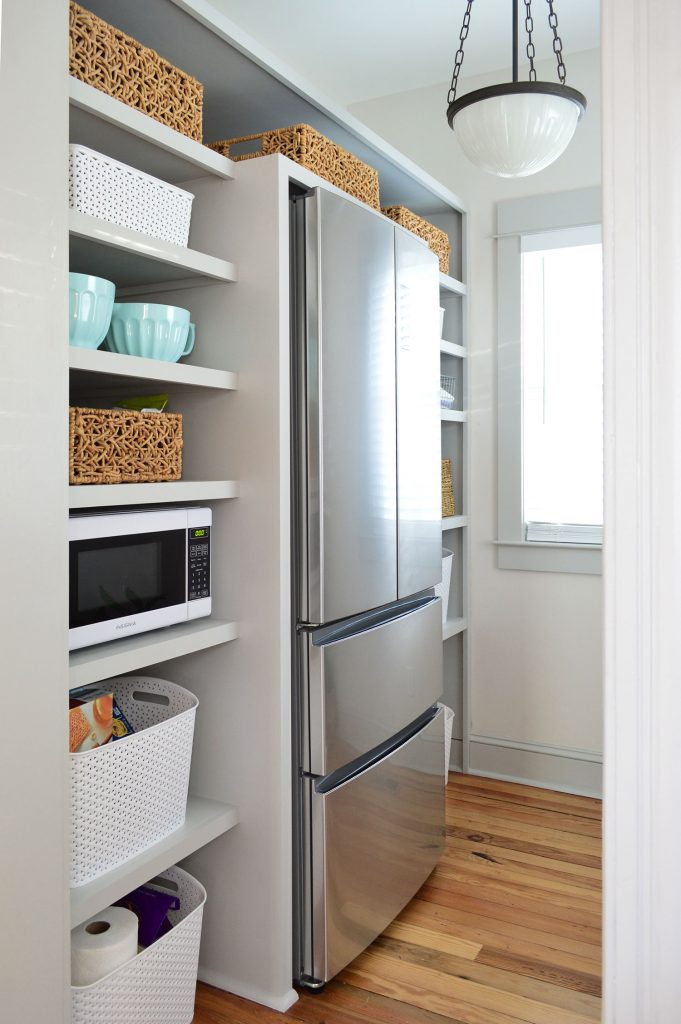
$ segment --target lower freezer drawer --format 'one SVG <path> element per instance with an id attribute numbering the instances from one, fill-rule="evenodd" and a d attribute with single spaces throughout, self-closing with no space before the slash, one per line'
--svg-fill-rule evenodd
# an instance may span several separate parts
<path id="1" fill-rule="evenodd" d="M 328 981 L 373 941 L 391 922 L 422 885 L 435 866 L 443 850 L 445 806 L 443 770 L 444 715 L 441 708 L 423 728 L 380 761 L 323 795 L 315 787 L 315 780 L 306 779 L 307 830 L 305 876 L 305 897 L 310 904 L 303 908 L 303 975 L 318 981 Z"/>

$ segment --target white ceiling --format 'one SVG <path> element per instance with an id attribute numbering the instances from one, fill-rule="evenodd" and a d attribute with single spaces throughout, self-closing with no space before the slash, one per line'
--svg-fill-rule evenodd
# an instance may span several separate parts
<path id="1" fill-rule="evenodd" d="M 450 79 L 467 0 L 343 0 L 209 0 L 218 9 L 329 96 L 345 105 L 367 99 L 436 84 Z M 462 77 L 510 67 L 511 0 L 473 0 L 470 31 L 466 45 Z M 570 83 L 568 54 L 600 46 L 600 0 L 554 0 Z M 533 0 L 534 40 L 539 58 L 552 56 L 547 0 Z M 520 3 L 521 27 L 524 21 L 524 2 Z"/>

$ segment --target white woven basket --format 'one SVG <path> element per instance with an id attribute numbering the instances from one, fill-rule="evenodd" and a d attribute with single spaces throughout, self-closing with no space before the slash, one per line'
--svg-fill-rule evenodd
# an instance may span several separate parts
<path id="1" fill-rule="evenodd" d="M 182 826 L 185 818 L 197 698 L 188 691 L 168 681 L 142 676 L 112 678 L 106 682 L 136 732 L 97 749 L 70 755 L 71 791 L 71 887 L 83 885 L 139 853 Z"/>
<path id="2" fill-rule="evenodd" d="M 79 145 L 69 145 L 69 207 L 94 217 L 185 247 L 188 242 L 193 194 L 185 191 L 93 150 Z"/>
<path id="3" fill-rule="evenodd" d="M 200 883 L 182 869 L 175 867 L 168 870 L 153 883 L 160 888 L 166 888 L 161 880 L 167 880 L 169 888 L 180 897 L 180 909 L 168 913 L 174 928 L 130 961 L 93 985 L 71 988 L 72 1024 L 191 1024 L 193 1018 L 203 911 L 206 893 Z"/>

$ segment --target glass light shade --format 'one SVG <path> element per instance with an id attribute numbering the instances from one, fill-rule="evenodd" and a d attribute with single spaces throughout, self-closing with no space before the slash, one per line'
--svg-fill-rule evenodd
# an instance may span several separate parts
<path id="1" fill-rule="evenodd" d="M 455 114 L 453 128 L 466 155 L 475 165 L 488 172 L 504 178 L 525 177 L 543 170 L 559 157 L 570 143 L 583 110 L 582 106 L 572 98 L 550 92 L 524 92 L 516 91 L 505 93 L 500 91 L 498 95 L 480 99 L 465 106 Z"/>

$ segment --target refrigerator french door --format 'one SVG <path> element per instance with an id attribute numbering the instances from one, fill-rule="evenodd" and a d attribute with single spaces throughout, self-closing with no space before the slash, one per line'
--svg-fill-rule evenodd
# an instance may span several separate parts
<path id="1" fill-rule="evenodd" d="M 419 239 L 361 205 L 320 188 L 292 200 L 292 316 L 294 648 L 294 702 L 295 912 L 294 959 L 296 980 L 312 987 L 322 985 L 365 948 L 391 921 L 429 875 L 441 852 L 444 830 L 442 675 L 441 603 L 432 593 L 441 571 L 438 280 L 437 259 Z"/>

